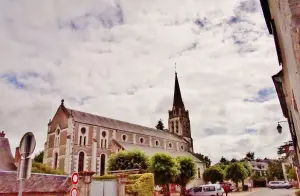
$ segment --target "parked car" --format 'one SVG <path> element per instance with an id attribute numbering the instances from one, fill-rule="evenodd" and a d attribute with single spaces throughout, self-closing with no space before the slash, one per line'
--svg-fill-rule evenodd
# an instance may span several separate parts
<path id="1" fill-rule="evenodd" d="M 186 195 L 189 196 L 223 196 L 224 191 L 220 184 L 206 184 L 208 185 L 203 185 L 198 187 L 194 187 L 188 190 L 187 189 Z"/>
<path id="2" fill-rule="evenodd" d="M 288 188 L 286 189 L 292 188 L 292 186 L 289 182 L 283 181 L 270 181 L 268 185 L 268 187 L 272 189 L 281 188 Z"/>

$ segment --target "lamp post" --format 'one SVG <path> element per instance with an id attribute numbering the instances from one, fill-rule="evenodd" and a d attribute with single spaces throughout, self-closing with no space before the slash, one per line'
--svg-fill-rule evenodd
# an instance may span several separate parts
<path id="1" fill-rule="evenodd" d="M 280 123 L 286 122 L 288 121 L 278 121 L 277 130 L 280 135 L 282 132 L 282 125 L 281 127 Z"/>

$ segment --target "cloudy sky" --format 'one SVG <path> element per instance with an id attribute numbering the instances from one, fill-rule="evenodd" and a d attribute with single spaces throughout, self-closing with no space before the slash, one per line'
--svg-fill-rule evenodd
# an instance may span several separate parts
<path id="1" fill-rule="evenodd" d="M 253 151 L 260 157 L 276 157 L 277 146 L 290 139 L 287 125 L 283 124 L 283 134 L 279 135 L 276 129 L 277 121 L 283 119 L 281 110 L 271 77 L 280 70 L 275 50 L 273 37 L 268 34 L 260 5 L 258 0 L 122 0 L 56 0 L 50 1 L 28 0 L 1 0 L 0 5 L 0 91 L 1 95 L 0 110 L 0 129 L 5 131 L 13 149 L 17 146 L 23 134 L 29 130 L 37 136 L 37 151 L 42 150 L 46 137 L 47 123 L 54 115 L 63 97 L 67 107 L 130 122 L 153 127 L 160 118 L 167 124 L 167 110 L 172 108 L 174 81 L 174 64 L 177 63 L 177 70 L 183 98 L 186 107 L 190 112 L 192 132 L 195 151 L 207 155 L 215 162 L 223 156 L 230 158 L 242 158 L 248 150 Z"/>

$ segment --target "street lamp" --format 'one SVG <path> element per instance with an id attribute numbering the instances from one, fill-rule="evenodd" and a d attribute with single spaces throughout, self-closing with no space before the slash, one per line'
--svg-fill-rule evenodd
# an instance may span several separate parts
<path id="1" fill-rule="evenodd" d="M 278 121 L 277 130 L 280 135 L 282 132 L 282 126 L 279 124 L 283 122 L 288 122 L 286 121 Z"/>

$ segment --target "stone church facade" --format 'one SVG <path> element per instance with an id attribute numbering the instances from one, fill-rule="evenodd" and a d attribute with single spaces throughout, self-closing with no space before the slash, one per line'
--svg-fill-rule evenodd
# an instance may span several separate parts
<path id="1" fill-rule="evenodd" d="M 110 155 L 121 150 L 127 150 L 140 149 L 150 156 L 158 152 L 168 153 L 173 156 L 189 156 L 193 158 L 197 165 L 198 172 L 197 176 L 200 180 L 206 165 L 196 158 L 193 154 L 193 141 L 191 135 L 191 130 L 189 116 L 189 111 L 185 109 L 180 90 L 177 73 L 175 75 L 175 84 L 173 104 L 172 110 L 169 110 L 169 116 L 168 125 L 169 129 L 165 130 L 159 130 L 139 125 L 108 118 L 75 110 L 65 107 L 63 99 L 52 120 L 48 123 L 47 140 L 44 146 L 44 156 L 43 163 L 55 168 L 59 169 L 69 174 L 78 171 L 94 171 L 98 175 L 104 175 L 106 172 L 107 160 Z"/>

